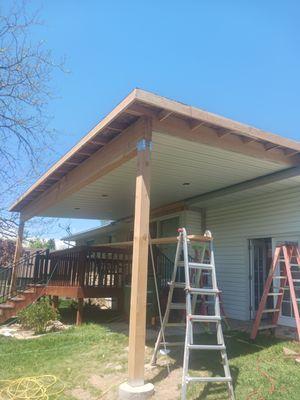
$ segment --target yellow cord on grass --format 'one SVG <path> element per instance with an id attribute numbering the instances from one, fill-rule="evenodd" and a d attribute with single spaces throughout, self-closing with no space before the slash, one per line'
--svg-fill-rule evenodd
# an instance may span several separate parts
<path id="1" fill-rule="evenodd" d="M 64 385 L 63 382 L 53 375 L 40 375 L 42 376 L 28 377 L 23 377 L 18 379 L 12 380 L 0 380 L 0 400 L 49 400 L 56 399 L 58 395 L 62 393 L 64 389 Z"/>

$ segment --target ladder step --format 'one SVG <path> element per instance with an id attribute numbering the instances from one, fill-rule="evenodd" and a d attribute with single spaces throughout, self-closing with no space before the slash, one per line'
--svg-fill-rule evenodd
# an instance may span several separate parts
<path id="1" fill-rule="evenodd" d="M 293 279 L 293 282 L 297 282 L 296 283 L 300 282 L 300 279 Z"/>
<path id="2" fill-rule="evenodd" d="M 185 289 L 186 285 L 185 283 L 181 282 L 168 282 L 169 287 L 170 286 L 173 286 L 175 288 L 180 288 Z"/>
<path id="3" fill-rule="evenodd" d="M 198 269 L 212 270 L 214 268 L 212 264 L 201 263 L 193 262 L 189 262 L 188 264 L 189 268 Z M 184 261 L 180 261 L 179 263 L 178 261 L 178 266 L 183 267 L 184 267 Z"/>
<path id="4" fill-rule="evenodd" d="M 212 264 L 200 263 L 194 262 L 190 262 L 188 263 L 189 267 L 189 268 L 198 269 L 212 270 L 213 269 L 213 265 Z"/>
<path id="5" fill-rule="evenodd" d="M 288 277 L 284 276 L 277 275 L 272 277 L 274 278 L 272 279 L 285 279 Z"/>
<path id="6" fill-rule="evenodd" d="M 281 296 L 284 294 L 281 292 L 271 292 L 273 293 L 268 293 L 268 296 Z"/>
<path id="7" fill-rule="evenodd" d="M 184 303 L 171 303 L 170 305 L 170 309 L 181 310 L 186 310 L 186 304 Z"/>
<path id="8" fill-rule="evenodd" d="M 281 310 L 279 308 L 275 309 L 277 308 L 273 309 L 266 309 L 261 312 L 264 313 L 269 313 L 278 312 Z"/>
<path id="9" fill-rule="evenodd" d="M 189 344 L 188 347 L 189 349 L 194 350 L 215 350 L 217 351 L 226 350 L 226 346 L 224 345 L 195 345 Z"/>
<path id="10" fill-rule="evenodd" d="M 161 341 L 160 346 L 168 347 L 171 347 L 184 346 L 185 342 L 162 342 Z"/>
<path id="11" fill-rule="evenodd" d="M 204 322 L 218 322 L 222 320 L 221 316 L 217 316 L 199 315 L 190 315 L 189 317 L 191 321 Z"/>
<path id="12" fill-rule="evenodd" d="M 262 325 L 257 329 L 260 330 L 264 330 L 273 329 L 277 327 L 277 325 L 271 324 L 267 325 Z"/>
<path id="13" fill-rule="evenodd" d="M 216 295 L 220 293 L 221 292 L 217 289 L 209 288 L 195 288 L 191 287 L 187 289 L 189 293 L 203 295 Z"/>
<path id="14" fill-rule="evenodd" d="M 232 378 L 230 377 L 196 377 L 186 376 L 186 378 L 185 378 L 187 383 L 192 382 L 232 382 Z"/>

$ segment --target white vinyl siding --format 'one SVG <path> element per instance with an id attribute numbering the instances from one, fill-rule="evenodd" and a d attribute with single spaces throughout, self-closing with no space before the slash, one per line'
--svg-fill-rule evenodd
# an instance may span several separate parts
<path id="1" fill-rule="evenodd" d="M 253 238 L 273 237 L 300 233 L 300 189 L 292 189 L 261 196 L 249 197 L 249 199 L 225 205 L 207 209 L 207 228 L 213 232 L 218 284 L 223 293 L 224 304 L 226 313 L 230 317 L 243 320 L 249 320 L 249 310 L 250 300 L 249 275 L 248 239 Z"/>

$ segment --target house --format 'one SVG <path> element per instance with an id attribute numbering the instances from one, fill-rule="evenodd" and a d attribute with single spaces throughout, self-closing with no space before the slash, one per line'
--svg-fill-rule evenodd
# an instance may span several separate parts
<path id="1" fill-rule="evenodd" d="M 129 347 L 129 383 L 133 386 L 142 386 L 144 382 L 144 358 L 146 297 L 149 231 L 167 258 L 172 259 L 175 241 L 158 239 L 174 237 L 179 226 L 184 226 L 190 235 L 200 235 L 207 229 L 211 230 L 214 240 L 218 282 L 222 290 L 224 306 L 229 317 L 242 320 L 251 320 L 257 310 L 275 244 L 280 241 L 300 241 L 300 143 L 275 135 L 136 88 L 106 117 L 48 171 L 11 207 L 11 211 L 20 213 L 19 237 L 15 260 L 19 259 L 24 223 L 34 216 L 84 218 L 115 221 L 105 227 L 71 236 L 68 240 L 75 240 L 77 244 L 68 260 L 76 260 L 77 273 L 74 285 L 53 286 L 51 294 L 58 296 L 68 291 L 76 297 L 99 295 L 101 287 L 90 289 L 84 280 L 91 276 L 91 271 L 80 278 L 81 266 L 87 256 L 81 257 L 80 248 L 93 253 L 93 260 L 100 251 L 120 255 L 127 268 L 132 246 L 132 281 Z M 285 296 L 280 321 L 282 325 L 295 326 L 289 295 Z M 62 262 L 60 280 L 67 273 Z M 116 273 L 109 282 L 115 281 Z M 108 286 L 105 293 L 111 293 Z"/>

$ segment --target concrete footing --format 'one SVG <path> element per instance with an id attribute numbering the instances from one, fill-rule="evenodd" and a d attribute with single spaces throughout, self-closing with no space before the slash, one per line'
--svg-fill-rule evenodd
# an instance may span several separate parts
<path id="1" fill-rule="evenodd" d="M 126 383 L 122 383 L 119 387 L 119 400 L 142 400 L 147 399 L 153 395 L 154 393 L 154 388 L 153 384 L 149 383 L 145 384 L 141 386 L 131 386 L 130 384 Z"/>

